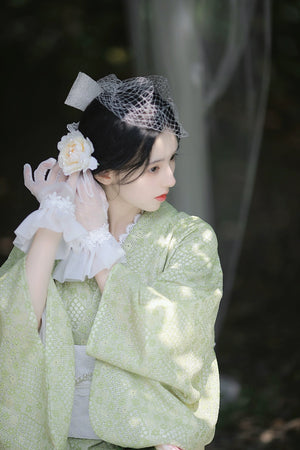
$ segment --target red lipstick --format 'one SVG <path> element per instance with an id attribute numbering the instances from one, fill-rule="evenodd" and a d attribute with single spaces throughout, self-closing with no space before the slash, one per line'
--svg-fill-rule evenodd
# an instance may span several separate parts
<path id="1" fill-rule="evenodd" d="M 161 202 L 165 201 L 167 197 L 167 194 L 164 194 L 157 197 L 155 197 L 155 199 Z"/>

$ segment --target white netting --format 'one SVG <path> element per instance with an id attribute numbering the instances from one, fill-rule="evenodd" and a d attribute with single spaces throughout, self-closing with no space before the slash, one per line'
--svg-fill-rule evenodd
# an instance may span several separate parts
<path id="1" fill-rule="evenodd" d="M 167 128 L 177 136 L 181 138 L 188 135 L 179 122 L 177 110 L 175 105 L 170 95 L 170 89 L 166 78 L 161 76 L 153 76 L 129 78 L 122 81 L 117 78 L 113 73 L 97 81 L 100 89 L 100 93 L 97 98 L 99 102 L 123 121 L 129 124 L 158 131 L 162 131 Z"/>
<path id="2" fill-rule="evenodd" d="M 120 119 L 128 124 L 157 131 L 169 130 L 179 137 L 184 137 L 188 134 L 183 128 L 179 121 L 177 109 L 170 95 L 170 91 L 167 79 L 165 77 L 157 75 L 131 78 L 123 80 L 119 80 L 114 73 L 100 79 L 96 82 L 84 73 L 80 72 L 77 77 L 64 103 L 84 111 L 90 102 L 96 98 L 110 111 Z"/>

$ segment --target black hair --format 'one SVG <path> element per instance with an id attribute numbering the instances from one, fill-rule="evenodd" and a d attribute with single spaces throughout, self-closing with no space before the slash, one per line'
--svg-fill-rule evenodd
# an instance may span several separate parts
<path id="1" fill-rule="evenodd" d="M 143 173 L 149 163 L 151 150 L 156 138 L 164 128 L 168 128 L 166 124 L 161 123 L 161 129 L 157 131 L 128 124 L 120 119 L 99 102 L 98 99 L 94 99 L 88 106 L 82 115 L 79 125 L 79 131 L 93 143 L 94 149 L 93 156 L 97 159 L 99 166 L 93 172 L 94 174 L 108 170 L 114 170 L 119 171 L 124 174 L 120 181 L 123 185 L 129 177 L 139 168 L 143 168 L 139 176 Z"/>

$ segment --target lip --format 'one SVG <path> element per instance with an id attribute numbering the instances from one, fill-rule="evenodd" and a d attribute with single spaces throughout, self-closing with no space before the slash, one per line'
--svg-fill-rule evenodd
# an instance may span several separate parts
<path id="1" fill-rule="evenodd" d="M 167 194 L 165 194 L 155 197 L 155 199 L 161 202 L 165 201 L 167 197 Z"/>

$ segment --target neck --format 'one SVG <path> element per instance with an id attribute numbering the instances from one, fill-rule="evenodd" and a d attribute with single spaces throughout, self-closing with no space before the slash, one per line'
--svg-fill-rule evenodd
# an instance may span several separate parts
<path id="1" fill-rule="evenodd" d="M 109 205 L 108 214 L 108 218 L 110 231 L 113 236 L 118 240 L 120 235 L 126 232 L 127 226 L 133 222 L 136 215 L 141 212 L 141 211 L 134 207 L 130 205 L 122 203 L 123 202 L 118 201 L 118 197 L 112 200 L 108 200 Z"/>

